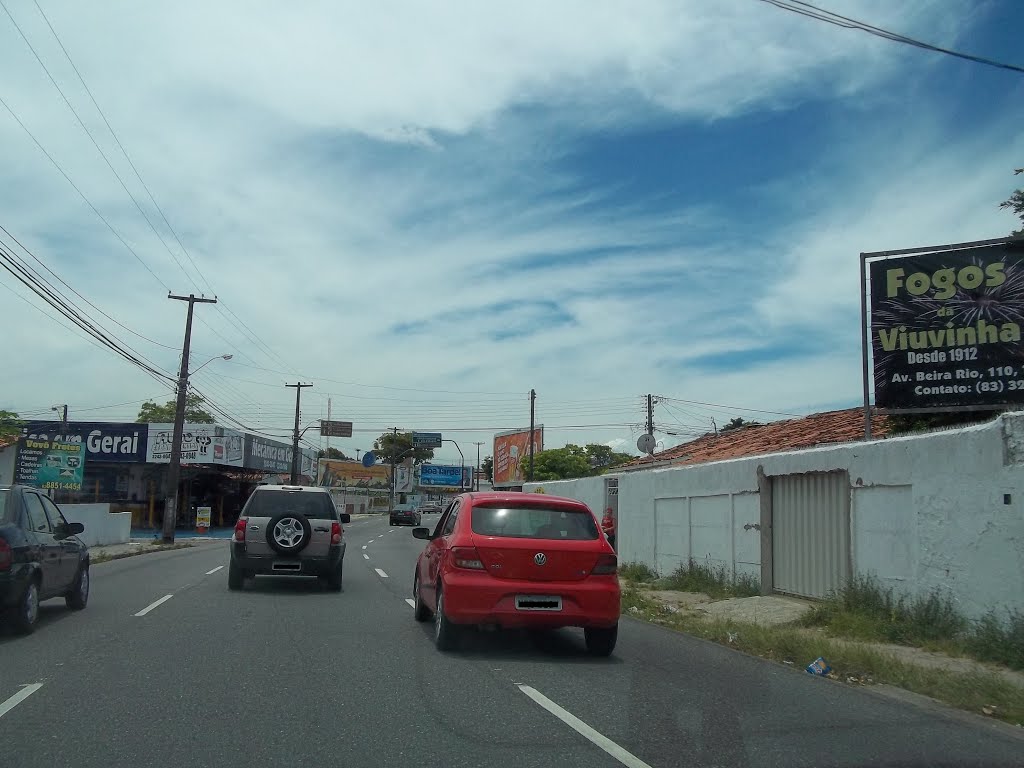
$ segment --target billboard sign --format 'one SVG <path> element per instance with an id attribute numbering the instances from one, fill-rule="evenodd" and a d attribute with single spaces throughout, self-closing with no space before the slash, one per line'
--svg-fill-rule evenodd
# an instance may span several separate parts
<path id="1" fill-rule="evenodd" d="M 320 473 L 320 484 L 329 487 L 355 487 L 385 489 L 390 489 L 389 465 L 384 464 L 374 464 L 368 467 L 363 465 L 360 461 L 325 459 L 319 459 Z"/>
<path id="2" fill-rule="evenodd" d="M 244 437 L 240 432 L 213 424 L 186 423 L 183 428 L 181 450 L 181 464 L 214 464 L 237 467 L 243 467 L 243 458 Z M 168 464 L 170 460 L 174 425 L 169 423 L 162 424 L 148 424 L 149 432 L 146 459 L 147 463 Z"/>
<path id="3" fill-rule="evenodd" d="M 459 466 L 424 464 L 420 466 L 420 476 L 419 485 L 424 486 L 464 487 L 464 468 Z"/>
<path id="4" fill-rule="evenodd" d="M 1004 244 L 877 259 L 869 263 L 869 315 L 875 407 L 894 410 L 923 408 L 994 407 L 1024 403 L 1024 344 L 1021 337 L 1024 324 L 1024 249 Z"/>
<path id="5" fill-rule="evenodd" d="M 90 461 L 97 461 L 121 463 L 142 463 L 146 462 L 148 430 L 146 424 L 133 423 L 70 422 L 65 426 L 61 422 L 45 421 L 29 421 L 23 429 L 22 435 L 39 441 L 62 440 L 69 442 L 82 442 L 85 446 L 85 458 Z"/>
<path id="6" fill-rule="evenodd" d="M 18 461 L 16 471 L 16 482 L 47 490 L 65 490 L 78 491 L 82 489 L 85 459 L 85 445 L 79 441 L 75 441 L 42 439 L 34 436 L 27 436 L 19 441 Z"/>
<path id="7" fill-rule="evenodd" d="M 525 481 L 530 451 L 530 430 L 527 428 L 522 430 L 515 430 L 496 434 L 494 438 L 493 461 L 493 487 L 518 485 Z M 543 425 L 536 425 L 533 431 L 534 435 L 533 444 L 535 454 L 543 449 Z"/>

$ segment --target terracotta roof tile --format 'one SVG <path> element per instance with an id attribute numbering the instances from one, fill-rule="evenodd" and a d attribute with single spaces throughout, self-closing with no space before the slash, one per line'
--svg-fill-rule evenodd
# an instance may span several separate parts
<path id="1" fill-rule="evenodd" d="M 630 470 L 641 468 L 645 465 L 677 465 L 694 464 L 809 448 L 819 445 L 849 442 L 861 439 L 863 435 L 863 410 L 858 407 L 844 410 L 814 414 L 804 417 L 754 426 L 749 426 L 716 434 L 709 434 L 650 456 L 637 459 L 619 468 Z M 872 419 L 872 436 L 883 437 L 889 432 L 886 416 L 875 414 Z"/>

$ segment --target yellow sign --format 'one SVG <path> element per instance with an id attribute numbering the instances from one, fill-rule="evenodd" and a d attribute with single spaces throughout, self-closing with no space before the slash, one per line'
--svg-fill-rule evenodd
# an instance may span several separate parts
<path id="1" fill-rule="evenodd" d="M 541 486 L 534 489 L 534 493 L 544 494 L 546 493 L 545 489 Z"/>
<path id="2" fill-rule="evenodd" d="M 212 507 L 197 507 L 196 526 L 200 528 L 209 528 L 211 524 L 212 512 Z"/>

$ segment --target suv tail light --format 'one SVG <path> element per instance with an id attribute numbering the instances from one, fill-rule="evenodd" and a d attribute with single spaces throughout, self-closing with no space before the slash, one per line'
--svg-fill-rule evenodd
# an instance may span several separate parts
<path id="1" fill-rule="evenodd" d="M 337 545 L 341 543 L 342 535 L 342 530 L 340 522 L 334 520 L 331 525 L 331 545 Z"/>
<path id="2" fill-rule="evenodd" d="M 450 551 L 453 565 L 458 568 L 478 570 L 484 570 L 485 567 L 476 548 L 474 547 L 453 547 Z"/>
<path id="3" fill-rule="evenodd" d="M 10 570 L 13 560 L 13 552 L 9 543 L 2 537 L 0 537 L 0 571 Z"/>
<path id="4" fill-rule="evenodd" d="M 609 575 L 617 573 L 617 556 L 613 554 L 603 554 L 599 556 L 596 564 L 592 570 L 590 575 Z"/>
<path id="5" fill-rule="evenodd" d="M 234 528 L 233 540 L 237 542 L 245 542 L 245 531 L 247 523 L 247 518 L 239 517 Z"/>

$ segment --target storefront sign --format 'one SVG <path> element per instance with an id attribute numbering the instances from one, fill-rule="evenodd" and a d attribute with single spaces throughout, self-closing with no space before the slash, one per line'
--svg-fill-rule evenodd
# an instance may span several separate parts
<path id="1" fill-rule="evenodd" d="M 72 442 L 61 440 L 45 440 L 33 437 L 24 437 L 19 442 L 18 462 L 15 482 L 46 490 L 63 490 L 78 491 L 82 488 L 85 459 L 84 445 L 80 442 Z"/>
<path id="2" fill-rule="evenodd" d="M 287 473 L 291 471 L 292 453 L 292 448 L 289 444 L 253 435 L 246 434 L 244 441 L 244 467 L 275 473 Z"/>
<path id="3" fill-rule="evenodd" d="M 181 449 L 181 464 L 214 464 L 238 467 L 243 467 L 243 435 L 239 432 L 213 424 L 200 424 L 186 423 L 183 429 Z M 173 439 L 173 424 L 149 424 L 148 450 L 146 458 L 149 463 L 165 464 L 169 463 Z"/>
<path id="4" fill-rule="evenodd" d="M 134 463 L 142 463 L 146 461 L 148 432 L 146 424 L 128 423 L 71 422 L 64 426 L 59 422 L 46 421 L 31 421 L 23 429 L 23 436 L 41 441 L 60 440 L 83 443 L 85 447 L 85 458 L 90 461 Z"/>

